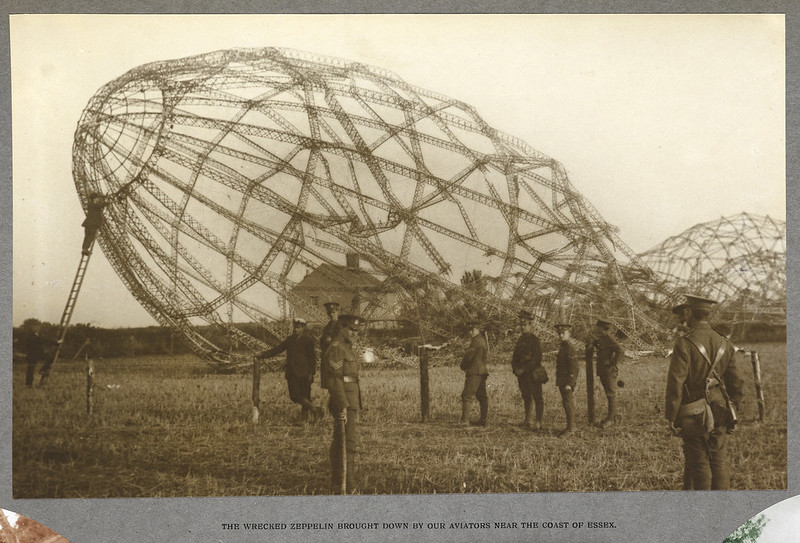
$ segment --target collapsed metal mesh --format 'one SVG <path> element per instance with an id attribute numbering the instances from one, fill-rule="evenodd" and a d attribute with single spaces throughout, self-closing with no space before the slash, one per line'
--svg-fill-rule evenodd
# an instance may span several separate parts
<path id="1" fill-rule="evenodd" d="M 179 329 L 202 356 L 225 347 L 198 332 L 203 325 L 222 327 L 235 344 L 258 350 L 265 344 L 236 323 L 255 322 L 277 336 L 283 334 L 278 324 L 296 309 L 321 321 L 324 313 L 293 290 L 309 271 L 322 268 L 331 280 L 356 288 L 337 268 L 349 251 L 359 253 L 365 269 L 382 281 L 382 291 L 364 292 L 364 315 L 402 313 L 422 285 L 441 296 L 440 303 L 482 307 L 491 318 L 510 319 L 521 307 L 533 311 L 539 333 L 551 336 L 554 321 L 586 322 L 601 314 L 609 318 L 640 348 L 657 343 L 662 327 L 640 307 L 653 287 L 649 270 L 571 184 L 562 165 L 519 140 L 490 127 L 469 104 L 410 85 L 390 72 L 362 64 L 279 48 L 229 50 L 139 66 L 101 88 L 85 108 L 74 136 L 73 177 L 84 208 L 90 192 L 116 193 L 124 188 L 124 198 L 108 206 L 99 245 L 132 294 L 160 323 Z M 466 287 L 458 282 L 464 271 L 480 269 L 488 281 L 485 291 Z M 453 322 L 433 322 L 418 314 L 424 329 L 446 337 L 454 332 Z"/>
<path id="2" fill-rule="evenodd" d="M 671 290 L 702 294 L 721 302 L 719 309 L 722 313 L 738 312 L 742 317 L 749 314 L 767 320 L 786 322 L 786 222 L 742 212 L 738 214 L 695 225 L 678 235 L 670 237 L 655 247 L 641 254 L 641 258 Z"/>

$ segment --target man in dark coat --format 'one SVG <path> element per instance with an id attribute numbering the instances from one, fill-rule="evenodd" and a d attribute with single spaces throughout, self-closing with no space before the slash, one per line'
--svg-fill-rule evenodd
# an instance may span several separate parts
<path id="1" fill-rule="evenodd" d="M 99 229 L 104 223 L 103 209 L 107 203 L 101 194 L 94 192 L 89 195 L 89 200 L 87 208 L 87 214 L 85 219 L 82 224 L 85 230 L 85 234 L 82 246 L 82 255 L 88 255 L 90 251 Z"/>
<path id="2" fill-rule="evenodd" d="M 469 321 L 468 325 L 471 338 L 470 344 L 462 359 L 460 367 L 465 373 L 465 382 L 461 397 L 462 401 L 462 412 L 459 424 L 465 426 L 469 425 L 469 417 L 473 404 L 476 398 L 480 406 L 480 419 L 475 423 L 479 426 L 486 426 L 488 411 L 488 398 L 486 384 L 488 373 L 487 365 L 488 345 L 478 321 Z"/>
<path id="3" fill-rule="evenodd" d="M 52 363 L 52 355 L 46 352 L 47 348 L 57 346 L 60 342 L 55 340 L 44 338 L 40 335 L 41 329 L 41 325 L 37 322 L 32 325 L 31 334 L 25 339 L 25 348 L 27 364 L 26 379 L 26 387 L 32 387 L 34 379 L 35 367 L 38 361 L 45 362 L 41 372 L 47 371 Z"/>
<path id="4" fill-rule="evenodd" d="M 360 452 L 359 421 L 361 405 L 359 381 L 360 358 L 356 353 L 354 347 L 354 335 L 360 331 L 364 321 L 359 317 L 351 315 L 343 315 L 338 318 L 339 324 L 337 334 L 323 355 L 322 362 L 328 381 L 328 389 L 330 394 L 329 409 L 334 418 L 333 436 L 330 451 L 332 489 L 334 493 L 347 492 L 351 493 L 356 490 L 358 456 Z M 342 487 L 343 481 L 346 486 Z"/>
<path id="5" fill-rule="evenodd" d="M 310 414 L 316 422 L 322 415 L 323 409 L 313 405 L 311 398 L 311 387 L 316 371 L 316 353 L 313 337 L 306 333 L 306 322 L 299 318 L 294 320 L 292 334 L 279 344 L 256 355 L 257 358 L 263 359 L 272 357 L 285 351 L 287 355 L 285 367 L 285 377 L 287 382 L 290 399 L 302 406 L 301 415 L 303 421 L 308 421 Z"/>
<path id="6" fill-rule="evenodd" d="M 624 351 L 611 334 L 611 322 L 601 319 L 596 321 L 594 338 L 586 345 L 586 359 L 590 360 L 597 353 L 596 373 L 601 381 L 607 399 L 608 409 L 606 418 L 601 422 L 601 426 L 606 427 L 614 424 L 616 417 L 616 398 L 618 371 L 617 363 Z"/>
<path id="7" fill-rule="evenodd" d="M 542 382 L 534 379 L 534 370 L 541 366 L 542 354 L 539 338 L 533 332 L 533 316 L 530 312 L 522 310 L 519 314 L 519 321 L 523 331 L 514 348 L 511 361 L 512 370 L 518 381 L 518 385 L 524 402 L 525 416 L 522 426 L 531 427 L 531 407 L 535 402 L 535 422 L 534 429 L 538 430 L 542 428 L 543 407 Z"/>
<path id="8" fill-rule="evenodd" d="M 339 326 L 338 319 L 340 311 L 340 303 L 329 301 L 324 304 L 329 321 L 323 329 L 320 339 L 320 354 L 323 355 L 336 337 L 339 331 Z M 326 372 L 326 368 L 323 364 L 320 369 L 321 377 L 321 388 L 328 388 Z"/>
<path id="9" fill-rule="evenodd" d="M 556 329 L 561 341 L 556 360 L 556 384 L 559 388 L 566 417 L 566 428 L 558 436 L 562 436 L 572 432 L 574 429 L 575 416 L 574 411 L 574 392 L 577 382 L 579 371 L 578 363 L 575 357 L 573 348 L 569 341 L 571 333 L 571 325 L 567 324 L 557 324 Z"/>
<path id="10" fill-rule="evenodd" d="M 729 401 L 736 410 L 742 397 L 742 374 L 736 363 L 734 347 L 725 337 L 713 330 L 708 321 L 708 316 L 715 301 L 703 297 L 687 295 L 687 302 L 691 310 L 690 329 L 686 334 L 676 340 L 671 357 L 667 379 L 665 401 L 665 416 L 673 433 L 682 437 L 685 462 L 695 490 L 730 489 L 730 470 L 727 455 L 727 434 L 733 431 L 735 423 L 728 408 Z M 684 412 L 681 407 L 704 398 L 710 406 L 714 421 L 712 431 L 700 435 L 685 435 L 682 426 Z"/>
<path id="11" fill-rule="evenodd" d="M 691 318 L 691 309 L 687 303 L 682 303 L 672 307 L 672 313 L 676 319 L 676 326 L 672 329 L 676 340 L 690 331 L 689 322 Z M 683 490 L 692 490 L 693 488 L 692 476 L 688 464 L 684 464 Z"/>

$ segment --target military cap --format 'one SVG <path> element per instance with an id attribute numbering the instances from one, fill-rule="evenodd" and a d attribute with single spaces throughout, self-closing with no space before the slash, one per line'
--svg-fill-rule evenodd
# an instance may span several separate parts
<path id="1" fill-rule="evenodd" d="M 466 324 L 470 329 L 473 328 L 479 328 L 481 327 L 481 323 L 476 319 L 467 319 Z"/>
<path id="2" fill-rule="evenodd" d="M 520 310 L 519 314 L 518 315 L 518 319 L 523 320 L 533 320 L 533 316 L 532 313 L 526 310 Z"/>
<path id="3" fill-rule="evenodd" d="M 717 302 L 711 299 L 699 296 L 686 294 L 687 305 L 693 309 L 711 309 L 712 305 L 716 304 Z"/>
<path id="4" fill-rule="evenodd" d="M 348 328 L 355 331 L 360 331 L 362 326 L 365 322 L 363 318 L 355 315 L 341 315 L 338 320 L 340 326 Z"/>
<path id="5" fill-rule="evenodd" d="M 562 329 L 568 329 L 572 328 L 572 325 L 570 324 L 563 323 L 559 323 L 554 325 L 554 326 L 558 332 L 559 331 Z"/>
<path id="6" fill-rule="evenodd" d="M 301 318 L 294 318 L 293 321 L 294 326 L 306 326 L 306 324 L 307 324 L 305 320 Z"/>
<path id="7" fill-rule="evenodd" d="M 338 302 L 330 301 L 327 302 L 323 304 L 326 309 L 338 309 L 340 305 Z"/>
<path id="8" fill-rule="evenodd" d="M 685 309 L 689 307 L 689 304 L 685 303 L 682 303 L 677 305 L 672 308 L 671 312 L 676 315 L 680 315 L 683 311 Z"/>
<path id="9" fill-rule="evenodd" d="M 596 326 L 597 326 L 605 330 L 609 329 L 610 328 L 612 323 L 610 321 L 603 319 L 598 319 L 596 322 Z"/>

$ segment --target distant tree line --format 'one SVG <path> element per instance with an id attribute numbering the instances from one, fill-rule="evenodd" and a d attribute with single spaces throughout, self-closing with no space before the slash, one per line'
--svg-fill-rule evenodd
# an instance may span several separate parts
<path id="1" fill-rule="evenodd" d="M 90 357 L 127 357 L 145 355 L 179 355 L 193 352 L 179 331 L 160 326 L 124 328 L 102 328 L 86 324 L 74 324 L 68 329 L 60 355 L 61 360 L 70 360 L 81 349 L 80 357 L 86 351 Z M 27 319 L 18 327 L 13 328 L 13 338 L 14 360 L 24 358 L 24 347 L 26 337 L 31 334 L 33 325 L 38 322 L 41 326 L 40 335 L 45 338 L 57 339 L 59 325 L 34 319 Z M 198 332 L 207 339 L 222 348 L 236 351 L 242 349 L 226 331 L 218 327 L 197 327 Z M 240 323 L 236 327 L 268 344 L 274 343 L 274 336 L 257 323 Z"/>
<path id="2" fill-rule="evenodd" d="M 125 328 L 102 328 L 86 324 L 76 324 L 69 327 L 60 356 L 62 360 L 69 360 L 82 349 L 80 356 L 85 352 L 91 357 L 127 357 L 145 355 L 179 355 L 193 352 L 179 331 L 160 326 Z M 368 336 L 373 342 L 406 347 L 405 343 L 412 340 L 422 342 L 419 326 L 415 323 L 418 309 L 420 314 L 425 314 L 428 321 L 452 326 L 452 333 L 456 335 L 464 331 L 463 323 L 466 315 L 476 315 L 479 319 L 484 316 L 479 308 L 467 307 L 458 308 L 451 304 L 439 302 L 444 294 L 427 285 L 417 285 L 419 306 L 413 312 L 407 307 L 401 314 L 401 325 L 397 328 L 368 330 Z M 715 327 L 719 332 L 728 335 L 736 342 L 770 342 L 786 340 L 786 327 L 763 323 L 739 323 L 732 325 L 718 322 Z M 21 326 L 13 328 L 14 360 L 23 360 L 25 339 L 30 333 L 35 322 L 41 325 L 40 335 L 45 338 L 57 339 L 59 325 L 31 318 L 24 321 Z M 206 326 L 196 328 L 197 332 L 222 349 L 240 353 L 246 349 L 222 327 Z M 275 345 L 281 338 L 277 338 L 263 326 L 257 323 L 238 323 L 235 327 L 268 345 Z M 506 336 L 514 331 L 514 322 L 489 324 L 487 332 L 494 337 Z M 481 275 L 465 275 L 461 282 L 474 288 L 485 288 Z M 321 333 L 321 326 L 311 325 L 308 330 L 318 338 Z M 423 338 L 429 342 L 434 338 Z"/>

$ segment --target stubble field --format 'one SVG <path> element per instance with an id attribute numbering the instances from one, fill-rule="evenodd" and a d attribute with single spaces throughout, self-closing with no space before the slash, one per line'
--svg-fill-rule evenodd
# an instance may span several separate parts
<path id="1" fill-rule="evenodd" d="M 86 414 L 86 375 L 84 363 L 62 363 L 43 388 L 24 387 L 24 363 L 14 368 L 13 405 L 13 494 L 15 498 L 62 498 L 307 495 L 330 493 L 328 454 L 332 423 L 330 415 L 315 424 L 302 424 L 297 404 L 290 403 L 282 371 L 261 374 L 261 422 L 251 423 L 251 376 L 247 374 L 213 375 L 203 363 L 189 356 L 178 358 L 149 357 L 95 360 L 95 404 L 92 418 Z M 516 381 L 505 358 L 495 356 L 489 368 L 489 425 L 485 428 L 457 428 L 463 375 L 456 362 L 433 358 L 430 373 L 430 420 L 420 423 L 419 369 L 362 366 L 362 449 L 358 492 L 365 494 L 657 490 L 680 489 L 683 470 L 681 440 L 668 434 L 663 416 L 663 393 L 668 360 L 663 358 L 624 359 L 619 369 L 626 386 L 618 394 L 621 423 L 605 430 L 587 424 L 585 377 L 582 369 L 576 396 L 578 429 L 572 436 L 556 437 L 565 420 L 554 378 L 554 352 L 544 358 L 552 382 L 545 385 L 544 431 L 536 433 L 519 426 L 524 411 Z M 786 347 L 784 343 L 741 345 L 759 352 L 766 405 L 765 422 L 759 423 L 749 355 L 737 354 L 747 377 L 741 425 L 729 442 L 733 489 L 786 489 L 787 461 Z M 596 420 L 605 417 L 605 398 L 596 382 Z M 311 390 L 317 404 L 324 404 L 328 396 L 315 382 Z"/>

